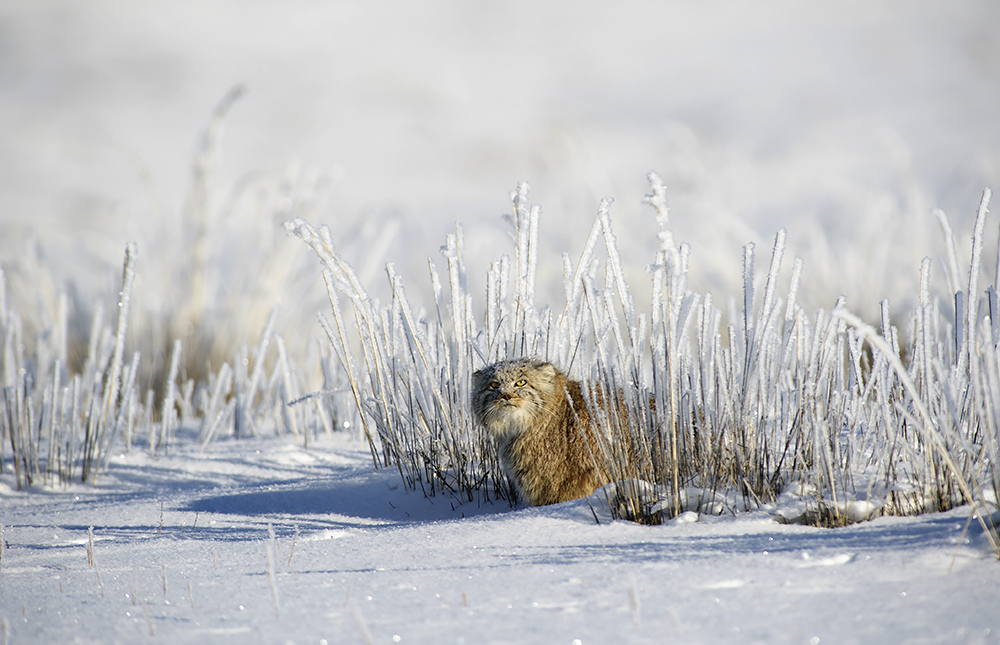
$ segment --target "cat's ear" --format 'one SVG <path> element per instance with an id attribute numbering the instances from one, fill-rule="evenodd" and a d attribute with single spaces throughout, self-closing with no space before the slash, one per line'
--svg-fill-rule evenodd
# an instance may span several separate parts
<path id="1" fill-rule="evenodd" d="M 559 371 L 550 363 L 541 363 L 537 368 L 537 372 L 541 378 L 549 382 L 553 381 Z"/>

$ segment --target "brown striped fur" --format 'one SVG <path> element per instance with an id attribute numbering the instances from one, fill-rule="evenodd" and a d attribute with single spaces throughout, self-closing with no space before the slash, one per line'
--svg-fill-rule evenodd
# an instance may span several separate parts
<path id="1" fill-rule="evenodd" d="M 500 459 L 520 497 L 534 506 L 551 504 L 586 496 L 610 481 L 602 462 L 601 451 L 595 436 L 595 424 L 578 382 L 570 380 L 551 364 L 527 358 L 496 362 L 473 374 L 472 409 L 475 417 L 497 442 Z"/>

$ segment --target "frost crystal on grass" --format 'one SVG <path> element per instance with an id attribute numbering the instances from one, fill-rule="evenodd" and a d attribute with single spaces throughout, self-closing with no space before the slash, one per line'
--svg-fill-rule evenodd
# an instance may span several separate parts
<path id="1" fill-rule="evenodd" d="M 358 288 L 348 268 L 304 221 L 289 226 L 315 249 L 335 278 L 329 282 L 353 302 L 366 371 L 355 385 L 362 416 L 372 420 L 387 464 L 397 464 L 407 485 L 432 495 L 443 491 L 462 500 L 510 496 L 491 441 L 472 422 L 467 406 L 469 374 L 480 364 L 527 354 L 552 361 L 585 384 L 585 391 L 621 392 L 621 415 L 599 414 L 607 439 L 601 456 L 618 478 L 645 481 L 663 491 L 655 521 L 688 510 L 709 511 L 702 501 L 723 494 L 732 508 L 749 508 L 776 501 L 783 492 L 799 486 L 807 506 L 806 521 L 835 525 L 882 513 L 901 514 L 948 508 L 963 502 L 984 504 L 984 490 L 998 487 L 995 423 L 992 398 L 962 398 L 959 387 L 992 394 L 999 388 L 992 380 L 983 390 L 981 373 L 992 379 L 997 371 L 970 340 L 961 351 L 942 353 L 940 316 L 931 297 L 929 264 L 923 270 L 909 365 L 899 372 L 899 335 L 883 308 L 882 330 L 895 357 L 886 355 L 869 334 L 857 332 L 841 298 L 832 311 L 819 310 L 811 317 L 798 306 L 804 262 L 795 258 L 786 303 L 777 294 L 787 234 L 777 232 L 761 298 L 757 293 L 754 244 L 743 247 L 743 303 L 724 330 L 710 294 L 694 294 L 686 283 L 688 245 L 676 246 L 668 229 L 665 190 L 656 174 L 649 175 L 653 193 L 647 197 L 660 228 L 661 249 L 651 266 L 652 296 L 649 312 L 637 312 L 612 226 L 608 199 L 602 202 L 577 265 L 562 255 L 565 303 L 539 308 L 534 303 L 539 209 L 527 205 L 528 186 L 520 183 L 512 198 L 513 260 L 504 254 L 490 266 L 482 310 L 467 289 L 460 228 L 443 249 L 448 266 L 451 306 L 446 316 L 437 299 L 436 316 L 417 319 L 402 290 L 402 279 L 390 270 L 393 301 L 380 308 Z M 961 325 L 968 339 L 979 335 L 978 306 L 971 298 Z M 978 243 L 971 262 L 970 293 L 978 287 Z M 346 361 L 352 350 L 341 332 L 337 352 Z M 602 272 L 596 249 L 601 238 L 607 253 Z M 979 232 L 985 215 L 988 194 L 980 209 Z M 947 435 L 933 428 L 947 421 Z M 632 508 L 653 508 L 635 499 Z M 690 489 L 712 493 L 691 497 Z M 948 387 L 937 385 L 946 374 Z"/>
<path id="2" fill-rule="evenodd" d="M 151 455 L 166 451 L 183 424 L 194 425 L 203 451 L 222 437 L 255 435 L 267 424 L 307 445 L 319 426 L 330 432 L 336 418 L 358 420 L 376 465 L 396 467 L 406 486 L 430 496 L 447 495 L 457 503 L 516 500 L 490 439 L 469 412 L 470 376 L 477 368 L 500 359 L 530 356 L 553 362 L 590 393 L 618 392 L 619 410 L 595 414 L 603 432 L 600 459 L 618 480 L 645 481 L 662 495 L 654 504 L 638 498 L 619 506 L 641 521 L 662 521 L 685 511 L 710 512 L 720 495 L 730 509 L 759 508 L 796 489 L 806 508 L 797 520 L 835 526 L 880 514 L 922 513 L 971 502 L 986 515 L 1000 488 L 997 424 L 1000 386 L 996 339 L 1000 336 L 995 285 L 979 295 L 983 238 L 990 194 L 985 192 L 978 213 L 966 292 L 946 293 L 955 310 L 942 314 L 931 261 L 921 266 L 918 304 L 900 330 L 883 302 L 878 334 L 848 315 L 843 298 L 831 309 L 808 313 L 799 306 L 805 261 L 796 257 L 784 302 L 779 291 L 786 232 L 776 233 L 767 272 L 758 286 L 754 244 L 743 247 L 743 298 L 718 298 L 691 290 L 687 278 L 690 246 L 675 243 L 668 225 L 665 187 L 654 174 L 649 197 L 661 244 L 649 265 L 651 301 L 637 304 L 627 277 L 632 259 L 614 235 L 609 199 L 601 202 L 578 262 L 564 252 L 550 268 L 539 254 L 540 208 L 528 203 L 528 185 L 520 184 L 512 197 L 511 247 L 487 264 L 485 303 L 469 289 L 462 227 L 446 237 L 441 267 L 429 262 L 433 302 L 420 306 L 410 300 L 403 275 L 387 265 L 388 299 L 380 303 L 334 244 L 332 232 L 293 217 L 285 228 L 308 244 L 322 262 L 333 320 L 319 319 L 330 345 L 316 353 L 325 385 L 312 394 L 278 328 L 275 308 L 253 347 L 244 346 L 201 381 L 182 379 L 182 344 L 174 342 L 156 423 L 152 389 L 140 397 L 142 355 L 124 347 L 136 264 L 135 247 L 127 247 L 116 328 L 111 331 L 97 307 L 82 372 L 67 375 L 60 331 L 36 358 L 25 357 L 20 321 L 1 289 L 4 387 L 0 400 L 1 464 L 12 469 L 18 486 L 97 478 L 119 436 L 127 448 L 147 436 Z M 538 277 L 562 269 L 564 302 L 536 303 Z M 946 290 L 955 287 L 956 259 L 948 257 Z M 939 214 L 949 254 L 954 246 L 946 220 Z M 730 303 L 726 314 L 715 303 Z"/>

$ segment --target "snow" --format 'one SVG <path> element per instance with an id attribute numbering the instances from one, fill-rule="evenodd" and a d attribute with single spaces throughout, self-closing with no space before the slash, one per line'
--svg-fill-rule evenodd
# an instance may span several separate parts
<path id="1" fill-rule="evenodd" d="M 778 523 L 769 510 L 711 517 L 688 512 L 658 527 L 611 520 L 598 496 L 548 507 L 511 509 L 504 503 L 478 506 L 406 491 L 394 470 L 373 470 L 366 447 L 344 433 L 305 449 L 284 439 L 219 440 L 204 454 L 191 442 L 168 456 L 153 459 L 140 450 L 117 457 L 96 487 L 72 485 L 65 490 L 3 491 L 0 513 L 5 545 L 0 573 L 0 618 L 6 620 L 9 642 L 232 642 L 332 643 L 365 641 L 415 643 L 568 643 L 754 642 L 767 643 L 1000 642 L 1000 569 L 975 521 L 964 532 L 968 509 L 909 518 L 883 518 L 833 530 Z M 277 612 L 268 580 L 269 527 L 274 530 L 274 582 L 278 598 Z M 95 568 L 87 565 L 88 528 L 92 527 Z"/>

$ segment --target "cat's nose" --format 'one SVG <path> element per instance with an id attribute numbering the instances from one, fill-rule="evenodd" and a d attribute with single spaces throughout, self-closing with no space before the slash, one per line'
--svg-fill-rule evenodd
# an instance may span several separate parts
<path id="1" fill-rule="evenodd" d="M 502 393 L 501 394 L 501 398 L 505 400 L 510 400 L 512 395 L 510 393 L 504 392 Z"/>

